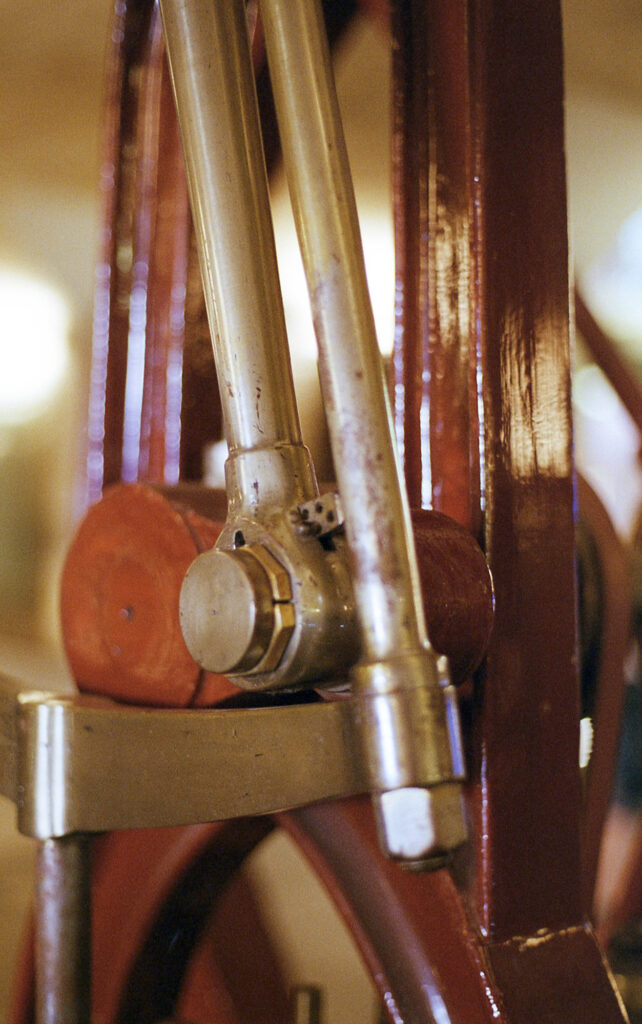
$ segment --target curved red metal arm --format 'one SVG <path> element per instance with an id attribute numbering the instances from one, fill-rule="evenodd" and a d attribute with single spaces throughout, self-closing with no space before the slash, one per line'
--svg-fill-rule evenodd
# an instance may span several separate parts
<path id="1" fill-rule="evenodd" d="M 587 883 L 595 882 L 594 911 L 599 933 L 606 943 L 616 931 L 640 913 L 640 826 L 638 813 L 613 804 L 609 815 L 605 818 L 607 804 L 611 794 L 606 792 L 604 780 L 600 783 L 600 763 L 598 759 L 592 771 L 591 780 L 597 791 L 589 802 L 587 823 L 588 839 Z M 576 326 L 591 355 L 609 381 L 638 430 L 642 435 L 642 390 L 637 375 L 615 343 L 598 322 L 576 282 L 574 296 Z M 631 615 L 630 608 L 635 598 L 635 570 L 631 571 L 631 553 L 623 572 L 618 553 L 614 551 L 605 572 L 605 588 L 617 589 L 616 603 L 630 598 L 627 626 L 634 632 L 635 614 Z M 600 735 L 599 710 L 596 725 L 598 739 L 608 747 L 615 747 L 615 741 L 608 734 L 618 729 L 619 719 L 618 711 L 623 699 L 623 672 L 614 671 L 614 683 L 619 683 L 620 693 L 616 694 L 610 689 L 602 695 L 601 702 L 606 736 Z M 640 541 L 639 524 L 632 544 L 634 556 Z M 613 650 L 605 646 L 602 653 L 607 662 L 613 659 Z M 602 838 L 602 851 L 599 866 L 597 844 L 599 834 Z M 608 764 L 609 753 L 605 751 L 603 756 Z"/>
<path id="2" fill-rule="evenodd" d="M 582 478 L 578 478 L 578 497 L 581 519 L 590 533 L 598 563 L 598 583 L 600 590 L 600 630 L 594 705 L 591 709 L 593 728 L 593 745 L 586 778 L 582 836 L 582 854 L 585 908 L 592 911 L 605 820 L 612 797 L 615 768 L 619 742 L 621 712 L 624 700 L 624 662 L 630 650 L 632 601 L 630 571 L 625 551 L 599 498 Z"/>
<path id="3" fill-rule="evenodd" d="M 211 346 L 188 207 L 186 179 L 157 6 L 144 0 L 133 0 L 116 6 L 101 182 L 103 205 L 102 251 L 97 269 L 86 469 L 86 501 L 94 503 L 109 484 L 140 479 L 167 484 L 201 477 L 203 446 L 221 436 L 221 420 Z"/>
<path id="4" fill-rule="evenodd" d="M 620 353 L 613 341 L 599 324 L 589 308 L 577 283 L 574 292 L 575 322 L 576 326 L 597 364 L 606 376 L 642 435 L 642 389 L 635 374 Z"/>

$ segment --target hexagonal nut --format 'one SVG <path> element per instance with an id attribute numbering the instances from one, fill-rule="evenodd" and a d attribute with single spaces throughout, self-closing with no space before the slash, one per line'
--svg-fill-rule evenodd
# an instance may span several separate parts
<path id="1" fill-rule="evenodd" d="M 409 787 L 374 795 L 373 799 L 380 842 L 384 853 L 391 858 L 406 863 L 411 867 L 428 869 L 442 866 L 449 861 L 451 854 L 467 840 L 467 834 L 460 784 L 447 782 L 429 788 Z"/>
<path id="2" fill-rule="evenodd" d="M 291 584 L 288 572 L 274 557 L 263 544 L 258 543 L 246 546 L 242 549 L 253 556 L 260 564 L 269 578 L 273 601 L 278 602 L 290 601 L 292 596 Z"/>
<path id="3" fill-rule="evenodd" d="M 265 673 L 274 671 L 280 663 L 296 624 L 296 618 L 294 609 L 291 603 L 287 602 L 275 603 L 273 607 L 274 617 L 274 628 L 270 642 L 263 658 L 256 668 L 256 672 Z"/>
<path id="4" fill-rule="evenodd" d="M 289 573 L 262 544 L 258 543 L 242 548 L 245 552 L 252 555 L 266 573 L 270 584 L 273 603 L 274 628 L 269 643 L 261 660 L 254 670 L 258 673 L 263 674 L 274 671 L 279 665 L 295 627 L 296 619 L 294 608 L 291 602 L 292 591 Z"/>

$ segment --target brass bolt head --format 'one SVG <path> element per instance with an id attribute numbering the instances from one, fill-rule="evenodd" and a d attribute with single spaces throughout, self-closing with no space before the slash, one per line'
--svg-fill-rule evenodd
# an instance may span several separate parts
<path id="1" fill-rule="evenodd" d="M 295 624 L 294 610 L 290 601 L 291 589 L 287 572 L 262 545 L 256 544 L 229 550 L 214 549 L 198 556 L 189 568 L 182 586 L 180 601 L 180 622 L 186 644 L 196 662 L 209 671 L 225 674 L 241 674 L 255 669 L 262 672 L 272 671 L 280 661 Z"/>

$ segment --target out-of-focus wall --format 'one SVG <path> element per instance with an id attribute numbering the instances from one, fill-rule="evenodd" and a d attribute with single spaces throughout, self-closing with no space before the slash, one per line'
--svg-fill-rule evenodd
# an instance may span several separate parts
<path id="1" fill-rule="evenodd" d="M 105 55 L 111 4 L 78 0 L 44 6 L 29 0 L 17 7 L 3 0 L 0 4 L 0 61 L 3 85 L 0 96 L 0 272 L 21 273 L 54 289 L 68 309 L 70 358 L 64 382 L 54 390 L 44 408 L 25 423 L 10 424 L 0 407 L 0 613 L 0 631 L 45 641 L 56 635 L 56 610 L 51 580 L 59 567 L 62 547 L 70 530 L 70 499 L 84 396 L 90 334 L 93 268 L 97 231 L 97 178 Z M 6 380 L 12 346 L 26 343 L 0 313 L 0 372 Z"/>

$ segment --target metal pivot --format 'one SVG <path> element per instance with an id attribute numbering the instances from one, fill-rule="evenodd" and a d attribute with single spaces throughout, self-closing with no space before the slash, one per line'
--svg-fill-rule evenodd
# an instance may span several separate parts
<path id="1" fill-rule="evenodd" d="M 230 456 L 227 466 L 228 522 L 215 551 L 200 555 L 187 574 L 181 602 L 182 626 L 189 648 L 205 667 L 220 671 L 231 658 L 248 688 L 272 689 L 340 676 L 358 661 L 350 676 L 360 709 L 358 732 L 371 790 L 386 795 L 375 800 L 384 848 L 393 856 L 416 862 L 440 856 L 462 843 L 465 833 L 459 786 L 462 770 L 456 708 L 426 635 L 407 501 L 401 489 L 390 414 L 365 277 L 357 217 L 319 4 L 270 1 L 261 6 L 283 148 L 317 331 L 322 384 L 349 548 L 349 569 L 341 538 L 330 553 L 294 513 L 318 494 L 310 460 L 300 440 L 284 326 L 243 3 L 239 0 L 160 0 L 199 241 L 205 289 L 213 334 Z M 266 550 L 290 576 L 294 624 L 276 669 L 269 659 L 276 635 L 271 624 L 278 604 L 253 560 L 241 549 Z M 248 596 L 238 604 L 247 641 L 238 649 L 216 634 L 225 587 L 211 584 L 221 573 Z"/>
<path id="2" fill-rule="evenodd" d="M 318 489 L 309 453 L 301 440 L 280 289 L 244 4 L 236 0 L 213 3 L 202 0 L 162 0 L 161 10 L 184 150 L 221 396 L 229 456 L 226 466 L 228 520 L 215 549 L 196 559 L 187 576 L 181 600 L 181 623 L 188 648 L 201 665 L 214 672 L 234 672 L 238 684 L 252 690 L 291 688 L 314 679 L 333 678 L 358 657 L 359 643 L 343 541 L 328 551 L 308 529 L 303 529 L 296 509 L 317 496 Z M 290 596 L 283 600 L 270 584 L 274 562 L 291 580 Z M 226 635 L 220 598 L 236 610 L 228 619 L 233 638 Z"/>

